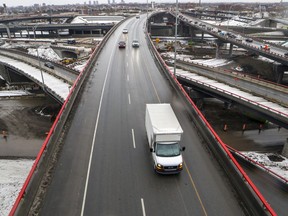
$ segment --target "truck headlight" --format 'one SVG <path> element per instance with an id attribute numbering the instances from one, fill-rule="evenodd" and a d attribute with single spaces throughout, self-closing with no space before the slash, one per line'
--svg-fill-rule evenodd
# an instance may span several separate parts
<path id="1" fill-rule="evenodd" d="M 162 170 L 163 168 L 163 166 L 161 164 L 157 163 L 156 168 L 158 170 Z"/>
<path id="2" fill-rule="evenodd" d="M 183 163 L 181 163 L 178 165 L 178 169 L 183 169 Z"/>

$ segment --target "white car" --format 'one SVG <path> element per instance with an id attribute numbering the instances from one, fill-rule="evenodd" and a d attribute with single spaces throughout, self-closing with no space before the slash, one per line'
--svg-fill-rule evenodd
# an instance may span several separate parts
<path id="1" fill-rule="evenodd" d="M 125 30 L 124 28 L 122 32 L 125 34 L 129 33 L 128 32 L 128 29 L 126 27 Z"/>
<path id="2" fill-rule="evenodd" d="M 140 44 L 138 40 L 133 40 L 132 43 L 132 47 L 136 47 L 135 48 L 140 46 Z"/>

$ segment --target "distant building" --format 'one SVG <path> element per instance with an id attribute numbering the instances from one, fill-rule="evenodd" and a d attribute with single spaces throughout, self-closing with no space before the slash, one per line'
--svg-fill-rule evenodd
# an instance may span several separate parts
<path id="1" fill-rule="evenodd" d="M 110 5 L 110 0 L 108 0 L 108 4 Z"/>
<path id="2" fill-rule="evenodd" d="M 121 0 L 121 3 L 124 4 L 126 2 L 123 0 Z"/>
<path id="3" fill-rule="evenodd" d="M 91 0 L 89 0 L 89 5 L 91 5 Z"/>
<path id="4" fill-rule="evenodd" d="M 115 4 L 115 0 L 112 0 L 112 4 Z"/>

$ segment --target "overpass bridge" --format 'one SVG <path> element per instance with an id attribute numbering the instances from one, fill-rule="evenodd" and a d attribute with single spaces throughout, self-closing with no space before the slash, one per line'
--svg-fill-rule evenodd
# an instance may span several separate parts
<path id="1" fill-rule="evenodd" d="M 0 37 L 6 37 L 11 38 L 11 36 L 16 37 L 30 37 L 29 32 L 32 32 L 32 36 L 35 30 L 36 31 L 41 33 L 35 36 L 48 37 L 52 36 L 56 37 L 60 36 L 60 32 L 63 30 L 68 30 L 69 35 L 83 34 L 92 36 L 93 35 L 104 35 L 110 30 L 112 26 L 124 19 L 126 17 L 120 16 L 77 16 L 79 22 L 69 23 L 52 23 L 50 22 L 45 24 L 41 23 L 21 24 L 21 22 L 26 20 L 41 19 L 48 19 L 51 17 L 35 17 L 33 18 L 29 17 L 21 19 L 22 18 L 16 18 L 8 20 L 2 20 L 2 25 L 0 21 Z M 62 16 L 56 16 L 49 19 L 56 18 L 65 18 L 65 16 L 61 17 Z M 28 34 L 21 33 L 23 31 L 28 32 Z M 70 18 L 76 18 L 73 16 L 67 16 Z M 44 32 L 48 32 L 50 34 L 44 34 Z"/>
<path id="2" fill-rule="evenodd" d="M 10 73 L 18 73 L 26 77 L 40 86 L 41 86 L 44 91 L 55 99 L 60 103 L 63 103 L 66 99 L 69 93 L 70 89 L 77 78 L 79 74 L 79 72 L 63 66 L 57 63 L 53 63 L 54 69 L 49 68 L 45 66 L 46 60 L 39 57 L 30 55 L 26 53 L 15 50 L 7 49 L 0 48 L 0 62 L 3 67 L 3 72 L 2 76 L 9 82 Z"/>
<path id="3" fill-rule="evenodd" d="M 146 212 L 150 215 L 181 215 L 216 214 L 243 215 L 246 210 L 254 215 L 277 215 L 228 151 L 223 143 L 191 101 L 175 78 L 163 71 L 165 76 L 159 72 L 148 47 L 144 45 L 147 37 L 142 33 L 146 15 L 142 15 L 140 20 L 131 19 L 116 26 L 105 38 L 98 49 L 94 52 L 86 70 L 81 72 L 48 135 L 18 198 L 16 204 L 10 213 L 26 214 L 23 212 L 37 212 L 43 215 L 59 214 L 96 215 L 109 215 L 113 214 L 128 215 L 140 215 Z M 150 156 L 145 136 L 144 121 L 145 103 L 160 103 L 169 101 L 175 110 L 184 130 L 183 142 L 187 144 L 187 149 L 185 159 L 185 171 L 181 177 L 163 178 L 154 174 L 149 167 Z M 138 37 L 140 42 L 140 49 L 135 49 L 128 45 L 125 50 L 118 49 L 117 44 L 119 39 L 123 39 L 130 45 L 134 37 Z M 122 28 L 129 28 L 129 37 L 122 35 Z M 159 56 L 153 52 L 154 56 L 160 61 Z M 31 204 L 36 195 L 35 203 Z M 240 206 L 245 205 L 245 210 Z"/>
<path id="4" fill-rule="evenodd" d="M 228 106 L 233 105 L 240 107 L 240 109 L 249 113 L 253 116 L 269 121 L 284 128 L 288 129 L 288 99 L 287 101 L 288 88 L 277 86 L 272 86 L 272 84 L 265 83 L 261 84 L 261 81 L 247 78 L 245 82 L 241 82 L 242 76 L 232 76 L 232 74 L 219 74 L 217 69 L 211 70 L 205 70 L 205 67 L 197 67 L 193 69 L 188 64 L 178 64 L 179 68 L 176 73 L 177 78 L 182 85 L 192 87 L 193 90 L 200 92 L 219 99 L 227 103 Z M 173 72 L 174 67 L 168 68 Z M 279 96 L 276 100 L 275 98 Z"/>
<path id="5" fill-rule="evenodd" d="M 275 61 L 276 62 L 283 65 L 284 69 L 279 67 L 275 73 L 275 77 L 277 77 L 277 81 L 280 83 L 283 77 L 284 72 L 288 67 L 288 49 L 284 47 L 277 45 L 269 43 L 270 49 L 264 49 L 263 46 L 268 43 L 260 39 L 256 39 L 250 40 L 250 36 L 243 34 L 234 32 L 226 28 L 219 26 L 208 24 L 198 19 L 192 18 L 188 16 L 183 14 L 179 14 L 180 26 L 180 30 L 183 34 L 183 36 L 190 36 L 195 35 L 195 29 L 202 32 L 202 40 L 204 40 L 204 34 L 209 34 L 218 39 L 215 41 L 217 45 L 216 53 L 216 57 L 220 47 L 224 43 L 230 43 L 229 55 L 231 56 L 233 52 L 233 45 L 242 48 L 258 55 L 260 55 Z M 167 16 L 168 13 L 160 12 L 154 15 L 157 16 Z M 175 14 L 170 12 L 169 14 L 175 17 Z M 153 16 L 150 20 L 154 20 Z"/>

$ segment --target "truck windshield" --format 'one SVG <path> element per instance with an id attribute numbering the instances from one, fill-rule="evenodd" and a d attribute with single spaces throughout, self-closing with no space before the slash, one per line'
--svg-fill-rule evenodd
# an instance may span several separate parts
<path id="1" fill-rule="evenodd" d="M 155 152 L 157 156 L 168 157 L 175 156 L 179 156 L 180 154 L 180 148 L 178 143 L 168 144 L 163 144 L 157 143 L 156 145 Z"/>

